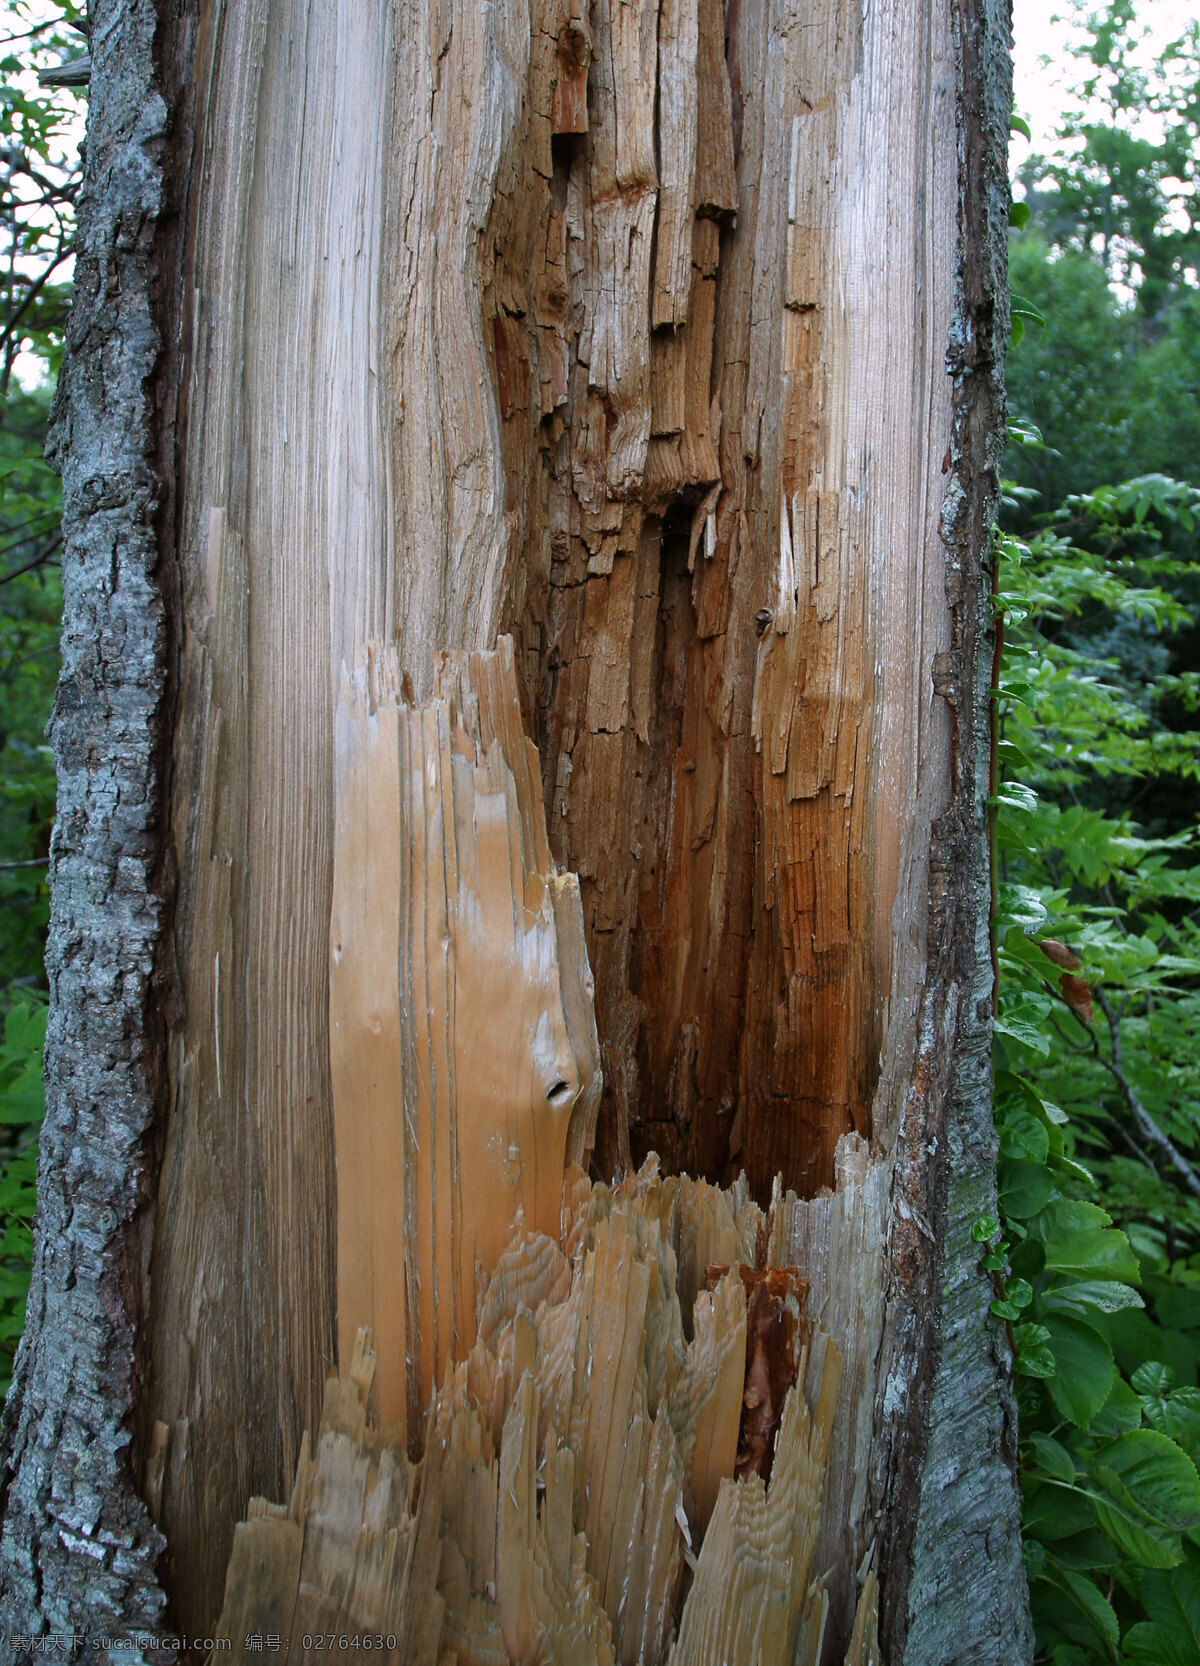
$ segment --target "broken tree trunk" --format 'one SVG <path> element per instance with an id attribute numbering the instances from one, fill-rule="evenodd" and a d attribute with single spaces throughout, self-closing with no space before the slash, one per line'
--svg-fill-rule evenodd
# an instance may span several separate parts
<path id="1" fill-rule="evenodd" d="M 751 1200 L 744 1176 L 727 1192 L 686 1177 L 662 1179 L 655 1157 L 613 1190 L 585 1179 L 601 1082 L 577 882 L 551 870 L 536 755 L 522 734 L 511 639 L 502 637 L 497 652 L 442 657 L 431 700 L 414 709 L 392 652 L 377 645 L 343 686 L 337 717 L 337 794 L 330 985 L 337 1208 L 339 1353 L 346 1375 L 328 1379 L 314 1468 L 303 1443 L 289 1508 L 254 1499 L 234 1538 L 218 1635 L 247 1655 L 251 1636 L 287 1637 L 308 1658 L 327 1636 L 386 1640 L 410 1662 L 547 1659 L 648 1666 L 750 1666 L 762 1660 L 821 1662 L 829 1614 L 848 1625 L 856 1607 L 855 1569 L 840 1553 L 860 1537 L 870 1449 L 855 1427 L 882 1333 L 880 1209 L 864 1231 L 843 1173 L 836 1218 L 776 1188 L 768 1214 Z M 801 1248 L 819 1282 L 819 1319 L 803 1312 L 810 1283 L 786 1257 Z M 844 1167 L 869 1175 L 864 1141 L 845 1135 Z"/>
<path id="2" fill-rule="evenodd" d="M 59 431 L 66 509 L 64 674 L 55 719 L 61 806 L 54 848 L 48 1103 L 30 1316 L 5 1417 L 2 1614 L 13 1632 L 216 1626 L 235 1529 L 251 1497 L 284 1498 L 350 1337 L 338 1175 L 338 1023 L 364 1023 L 364 1000 L 402 999 L 406 968 L 354 994 L 330 965 L 342 689 L 380 641 L 427 708 L 441 649 L 485 651 L 511 633 L 523 725 L 539 748 L 546 850 L 508 830 L 513 891 L 578 884 L 603 1071 L 593 1171 L 607 1185 L 657 1152 L 664 1176 L 686 1172 L 792 1211 L 813 1321 L 835 1287 L 862 1317 L 844 1365 L 828 1475 L 847 1495 L 821 1526 L 812 1567 L 850 1570 L 825 1625 L 826 1659 L 869 1649 L 869 1608 L 891 1661 L 1008 1661 L 1028 1649 L 1006 1355 L 968 1229 L 993 1204 L 986 857 L 988 546 L 1002 428 L 1007 20 L 1005 0 L 729 0 L 542 0 L 367 6 L 344 0 L 95 0 L 86 188 Z M 405 1323 L 403 1407 L 432 1384 L 447 1337 L 470 1334 L 469 1305 Z M 361 1229 L 371 1295 L 401 1274 L 383 1222 Z M 445 777 L 499 802 L 486 748 Z M 465 1218 L 447 1262 L 495 1246 L 491 1222 Z M 364 1037 L 350 1045 L 366 1091 L 387 1062 Z M 532 1118 L 533 1080 L 513 1083 L 500 1117 Z M 510 726 L 500 749 L 515 780 L 529 763 Z M 542 899 L 542 941 L 573 929 Z M 380 1393 L 401 1394 L 381 1337 Z"/>

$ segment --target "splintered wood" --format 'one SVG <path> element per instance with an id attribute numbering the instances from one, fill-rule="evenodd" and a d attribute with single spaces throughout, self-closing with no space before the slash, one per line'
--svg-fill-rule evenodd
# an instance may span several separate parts
<path id="1" fill-rule="evenodd" d="M 375 1390 L 380 1418 L 415 1439 L 423 1409 L 449 1363 L 466 1357 L 476 1337 L 476 1265 L 495 1266 L 517 1217 L 535 1231 L 558 1230 L 564 1166 L 588 1159 L 600 1088 L 599 1060 L 577 879 L 555 871 L 550 861 L 534 749 L 522 730 L 510 642 L 493 653 L 442 657 L 434 696 L 418 709 L 405 699 L 394 651 L 374 648 L 353 678 L 345 674 L 337 719 L 334 889 L 330 947 L 330 1039 L 338 1202 L 338 1330 L 340 1358 L 349 1359 L 359 1327 L 372 1327 L 376 1338 Z"/>
<path id="2" fill-rule="evenodd" d="M 595 1135 L 597 1173 L 623 1174 L 655 1150 L 665 1167 L 724 1180 L 740 1170 L 763 1203 L 776 1175 L 810 1202 L 834 1183 L 839 1140 L 856 1132 L 887 1152 L 907 1103 L 927 961 L 931 828 L 950 800 L 953 677 L 933 679 L 963 575 L 941 540 L 953 387 L 945 369 L 956 278 L 955 8 L 940 0 L 415 0 L 221 0 L 218 25 L 197 30 L 180 142 L 195 159 L 181 253 L 188 293 L 179 345 L 178 694 L 168 771 L 175 885 L 161 1015 L 171 1039 L 149 1298 L 144 1494 L 169 1542 L 165 1578 L 179 1623 L 207 1635 L 220 1601 L 234 1500 L 281 1487 L 319 1413 L 326 1367 L 373 1326 L 377 1415 L 415 1444 L 431 1388 L 475 1343 L 475 1261 L 494 1263 L 519 1205 L 527 1228 L 554 1236 L 561 1161 L 591 1142 L 591 1004 L 581 987 L 586 939 L 605 1080 Z M 860 1339 L 852 1357 L 858 1409 L 836 1414 L 856 1457 L 838 1526 L 823 1525 L 830 1636 L 849 1639 L 861 1559 L 875 1354 Z M 514 698 L 480 693 L 463 664 L 438 670 L 437 649 L 489 650 L 507 630 L 538 763 L 517 736 Z M 872 1336 L 881 1305 L 883 1225 L 853 1279 Z M 873 1183 L 819 1217 L 834 1235 L 876 1220 Z M 690 1264 L 685 1329 L 708 1267 L 740 1256 L 712 1245 Z M 459 1137 L 459 1117 L 490 1101 L 497 1121 L 483 1144 Z M 530 1163 L 535 1128 L 560 1155 Z M 399 699 L 397 663 L 415 679 L 410 707 Z M 402 1008 L 421 1021 L 403 1041 L 393 1021 Z M 328 953 L 337 846 L 336 944 Z"/>
<path id="3" fill-rule="evenodd" d="M 326 1636 L 373 1639 L 386 1658 L 430 1666 L 555 1662 L 562 1666 L 819 1666 L 828 1604 L 822 1570 L 814 1565 L 841 1374 L 841 1354 L 827 1333 L 801 1316 L 805 1285 L 794 1271 L 754 1265 L 771 1231 L 742 1186 L 724 1190 L 660 1172 L 652 1161 L 612 1190 L 569 1173 L 559 1234 L 518 1226 L 481 1290 L 477 1336 L 465 1357 L 447 1372 L 429 1412 L 422 1460 L 410 1464 L 402 1442 L 377 1426 L 371 1333 L 360 1331 L 345 1375 L 330 1379 L 314 1456 L 304 1445 L 289 1506 L 254 1499 L 235 1536 L 218 1633 L 240 1659 L 252 1636 L 290 1638 L 292 1655 L 316 1656 Z M 735 1478 L 743 1414 L 755 1398 L 748 1369 L 746 1286 L 791 1306 L 793 1323 L 781 1327 L 773 1380 L 783 1389 L 768 1461 Z M 714 1246 L 730 1258 L 723 1270 L 707 1258 Z"/>

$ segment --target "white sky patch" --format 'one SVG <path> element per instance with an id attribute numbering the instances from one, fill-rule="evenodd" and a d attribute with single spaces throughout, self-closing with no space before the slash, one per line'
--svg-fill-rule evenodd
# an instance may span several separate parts
<path id="1" fill-rule="evenodd" d="M 1071 50 L 1088 40 L 1087 16 L 1099 12 L 1099 0 L 1078 8 L 1062 1 L 1047 13 L 1044 0 L 1013 0 L 1014 64 L 1014 112 L 1030 123 L 1031 139 L 1012 133 L 1009 159 L 1016 197 L 1024 197 L 1024 188 L 1015 177 L 1032 153 L 1061 158 L 1081 149 L 1083 139 L 1060 139 L 1056 133 L 1066 117 L 1083 115 L 1103 122 L 1111 119 L 1111 111 L 1099 101 L 1090 111 L 1083 111 L 1079 85 L 1097 73 L 1089 60 L 1074 55 Z M 1127 66 L 1149 71 L 1167 45 L 1179 39 L 1200 14 L 1197 0 L 1140 0 L 1132 35 L 1135 44 L 1124 60 Z M 1164 136 L 1163 120 L 1152 112 L 1125 115 L 1122 122 L 1134 135 L 1159 144 Z M 1113 291 L 1128 305 L 1136 293 L 1127 282 L 1113 279 Z M 1190 222 L 1182 203 L 1177 203 L 1168 218 L 1183 230 Z M 1130 270 L 1133 282 L 1141 281 L 1136 262 Z"/>
<path id="2" fill-rule="evenodd" d="M 1068 110 L 1079 107 L 1073 89 L 1091 68 L 1070 55 L 1069 47 L 1083 40 L 1087 32 L 1069 6 L 1052 9 L 1048 16 L 1045 0 L 1013 0 L 1014 64 L 1014 99 L 1016 112 L 1030 122 L 1032 142 L 1014 133 L 1011 154 L 1013 172 L 1031 152 L 1048 153 L 1058 148 L 1054 133 Z M 1168 43 L 1179 38 L 1198 14 L 1196 0 L 1143 0 L 1139 8 L 1139 27 L 1147 32 L 1132 58 L 1135 64 L 1146 68 Z M 1147 137 L 1162 137 L 1148 126 Z"/>

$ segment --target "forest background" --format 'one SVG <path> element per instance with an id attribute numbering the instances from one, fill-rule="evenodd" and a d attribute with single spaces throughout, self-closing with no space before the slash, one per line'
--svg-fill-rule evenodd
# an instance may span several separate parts
<path id="1" fill-rule="evenodd" d="M 1200 823 L 1200 21 L 1163 36 L 1161 0 L 1069 0 L 1059 78 L 1070 88 L 1065 119 L 1014 174 L 1009 476 L 994 553 L 997 620 L 994 937 L 998 978 L 996 1104 L 1000 1143 L 1000 1217 L 974 1223 L 982 1270 L 995 1284 L 994 1314 L 1012 1336 L 1020 1396 L 1026 1554 L 1041 1660 L 1064 1666 L 1131 1660 L 1162 1666 L 1200 1666 Z M 54 815 L 54 770 L 44 731 L 54 698 L 61 599 L 58 479 L 42 456 L 67 312 L 87 42 L 81 9 L 44 0 L 0 0 L 0 1065 L 0 1391 L 7 1386 L 28 1290 L 45 1015 L 46 870 Z"/>

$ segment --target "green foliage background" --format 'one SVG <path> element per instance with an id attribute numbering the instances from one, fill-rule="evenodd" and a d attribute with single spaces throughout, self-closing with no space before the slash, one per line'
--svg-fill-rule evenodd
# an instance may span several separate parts
<path id="1" fill-rule="evenodd" d="M 0 1026 L 0 1393 L 8 1387 L 13 1354 L 23 1323 L 29 1281 L 36 1170 L 36 1134 L 44 1109 L 41 1069 L 46 1017 L 43 948 L 48 916 L 46 869 L 55 800 L 54 768 L 44 734 L 58 673 L 60 504 L 59 482 L 42 457 L 68 302 L 78 162 L 79 93 L 38 86 L 38 72 L 80 55 L 84 47 L 80 7 L 39 0 L 6 0 L 0 7 L 0 426 Z"/>
<path id="2" fill-rule="evenodd" d="M 1006 636 L 996 703 L 995 934 L 999 988 L 995 1061 L 1001 1220 L 976 1223 L 984 1270 L 995 1280 L 994 1314 L 1011 1329 L 1019 1390 L 1026 1551 L 1040 1660 L 1067 1666 L 1124 1659 L 1166 1666 L 1200 1662 L 1200 1300 L 1200 1091 L 1195 1037 L 1200 1016 L 1200 489 L 1200 204 L 1197 200 L 1200 26 L 1195 23 L 1152 64 L 1136 67 L 1140 16 L 1133 0 L 1115 0 L 1096 13 L 1074 8 L 1086 25 L 1078 59 L 1078 105 L 1053 156 L 1031 158 L 1021 171 L 1009 264 L 1020 317 L 1009 362 L 1011 481 L 997 543 L 997 607 Z"/>

